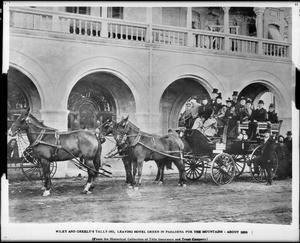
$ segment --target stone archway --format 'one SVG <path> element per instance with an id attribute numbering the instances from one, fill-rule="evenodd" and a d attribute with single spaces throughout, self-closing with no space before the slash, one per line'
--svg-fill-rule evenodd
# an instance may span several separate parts
<path id="1" fill-rule="evenodd" d="M 117 115 L 125 113 L 129 114 L 135 112 L 136 108 L 132 92 L 126 84 L 119 78 L 110 73 L 102 72 L 94 72 L 82 77 L 74 86 L 69 95 L 68 102 L 68 109 L 70 112 L 68 118 L 68 129 L 72 130 L 84 128 L 93 129 L 99 126 L 108 119 L 116 120 Z"/>
<path id="2" fill-rule="evenodd" d="M 7 123 L 8 129 L 15 119 L 24 111 L 28 108 L 30 108 L 32 114 L 39 119 L 41 118 L 40 112 L 41 106 L 41 100 L 40 95 L 36 87 L 30 78 L 24 74 L 24 73 L 13 67 L 10 67 L 8 71 L 8 86 L 7 93 L 8 91 L 7 104 Z"/>
<path id="3" fill-rule="evenodd" d="M 174 128 L 178 127 L 178 123 L 181 111 L 184 105 L 189 98 L 193 96 L 197 96 L 200 100 L 203 96 L 210 97 L 209 93 L 201 82 L 201 81 L 195 78 L 190 78 L 182 78 L 178 79 L 169 85 L 165 90 L 162 95 L 160 102 L 160 111 L 162 115 L 161 121 L 162 127 L 162 134 L 166 134 L 169 128 Z"/>

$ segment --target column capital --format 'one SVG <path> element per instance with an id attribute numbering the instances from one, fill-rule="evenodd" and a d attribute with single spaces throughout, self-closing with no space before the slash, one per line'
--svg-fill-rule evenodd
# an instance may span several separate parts
<path id="1" fill-rule="evenodd" d="M 253 9 L 255 13 L 257 16 L 261 16 L 263 13 L 264 15 L 264 13 L 266 9 L 265 7 L 254 7 L 254 9 Z"/>
<path id="2" fill-rule="evenodd" d="M 290 14 L 289 16 L 285 16 L 284 18 L 288 24 L 291 24 L 292 22 L 292 17 Z"/>
<path id="3" fill-rule="evenodd" d="M 224 13 L 228 13 L 230 9 L 230 7 L 222 7 L 222 8 L 224 12 Z"/>

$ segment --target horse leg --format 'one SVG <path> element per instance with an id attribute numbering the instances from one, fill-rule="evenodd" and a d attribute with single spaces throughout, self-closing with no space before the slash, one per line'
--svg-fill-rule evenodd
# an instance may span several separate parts
<path id="1" fill-rule="evenodd" d="M 50 162 L 48 160 L 41 158 L 41 160 L 40 161 L 43 172 L 44 180 L 45 180 L 44 185 L 45 190 L 44 191 L 43 196 L 49 196 L 50 194 L 51 185 L 51 181 L 50 174 L 51 174 L 50 167 Z"/>
<path id="2" fill-rule="evenodd" d="M 141 159 L 137 161 L 138 175 L 138 186 L 141 185 L 142 176 L 142 172 L 144 160 L 141 160 Z"/>
<path id="3" fill-rule="evenodd" d="M 186 179 L 187 181 L 186 175 L 185 168 L 183 160 L 179 159 L 181 160 L 175 160 L 174 162 L 177 168 L 178 168 L 179 174 L 179 180 L 178 185 L 181 186 L 186 186 Z"/>
<path id="4" fill-rule="evenodd" d="M 86 166 L 87 166 L 92 169 L 88 169 L 88 178 L 87 182 L 83 191 L 83 193 L 90 194 L 92 193 L 91 190 L 94 186 L 93 184 L 96 176 L 97 174 L 92 170 L 95 170 L 95 168 L 92 160 L 85 160 L 86 162 Z"/>
<path id="5" fill-rule="evenodd" d="M 132 171 L 132 164 L 130 160 L 125 158 L 123 158 L 123 163 L 125 168 L 126 176 L 126 183 L 129 188 L 132 188 L 133 184 L 132 174 L 131 169 Z"/>
<path id="6" fill-rule="evenodd" d="M 137 168 L 137 163 L 135 160 L 133 163 L 133 173 L 132 184 L 135 185 L 136 184 L 136 180 Z"/>
<path id="7" fill-rule="evenodd" d="M 157 161 L 155 161 L 156 164 L 158 169 L 157 172 L 157 174 L 155 180 L 156 181 L 158 182 L 160 180 L 161 174 L 160 163 Z"/>

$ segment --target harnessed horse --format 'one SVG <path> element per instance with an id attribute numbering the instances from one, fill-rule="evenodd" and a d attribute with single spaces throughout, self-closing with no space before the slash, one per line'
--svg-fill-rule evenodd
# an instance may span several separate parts
<path id="1" fill-rule="evenodd" d="M 130 122 L 127 118 L 123 119 L 118 123 L 114 126 L 113 130 L 114 137 L 118 146 L 125 146 L 130 150 L 133 166 L 133 184 L 135 184 L 136 170 L 138 173 L 137 185 L 141 185 L 143 162 L 146 161 L 153 160 L 157 163 L 160 176 L 159 180 L 163 180 L 163 168 L 166 163 L 173 162 L 178 169 L 179 173 L 179 185 L 186 186 L 186 178 L 184 164 L 182 156 L 182 153 L 184 149 L 184 144 L 181 139 L 174 136 L 173 135 L 161 136 L 150 134 L 140 131 L 140 129 Z"/>
<path id="2" fill-rule="evenodd" d="M 50 163 L 53 161 L 64 161 L 76 158 L 83 158 L 88 170 L 88 179 L 83 192 L 89 194 L 93 188 L 95 179 L 101 166 L 101 154 L 102 148 L 101 143 L 91 132 L 82 130 L 61 132 L 56 129 L 46 126 L 37 120 L 33 115 L 29 113 L 30 109 L 27 110 L 27 111 L 20 115 L 10 128 L 8 134 L 14 136 L 22 131 L 26 132 L 29 142 L 34 154 L 40 161 L 45 179 L 43 196 L 47 196 L 50 195 L 51 184 L 50 171 Z"/>

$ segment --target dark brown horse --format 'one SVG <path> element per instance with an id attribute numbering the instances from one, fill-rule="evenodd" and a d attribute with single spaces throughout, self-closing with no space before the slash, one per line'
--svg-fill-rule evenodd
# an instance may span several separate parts
<path id="1" fill-rule="evenodd" d="M 40 122 L 31 114 L 30 115 L 29 110 L 20 115 L 16 121 L 14 122 L 9 130 L 9 135 L 13 136 L 21 131 L 25 131 L 31 146 L 35 157 L 39 159 L 42 167 L 45 181 L 44 185 L 45 189 L 43 196 L 47 196 L 50 195 L 51 184 L 50 173 L 50 163 L 53 161 L 64 161 L 76 158 L 83 158 L 85 165 L 88 170 L 88 180 L 83 192 L 89 194 L 93 188 L 95 179 L 101 166 L 101 154 L 102 148 L 101 143 L 91 132 L 82 130 L 62 132 L 44 125 Z"/>
<path id="2" fill-rule="evenodd" d="M 173 162 L 176 166 L 179 172 L 179 185 L 186 186 L 186 178 L 184 164 L 183 159 L 183 155 L 184 145 L 181 139 L 177 136 L 173 135 L 161 136 L 150 134 L 140 131 L 140 129 L 130 122 L 127 118 L 123 119 L 118 123 L 114 126 L 113 133 L 118 146 L 125 146 L 130 150 L 133 166 L 133 184 L 136 184 L 135 181 L 136 172 L 138 172 L 138 176 L 137 185 L 141 185 L 143 162 L 145 161 L 154 160 L 157 164 L 159 168 L 157 169 L 161 172 L 164 165 Z"/>

